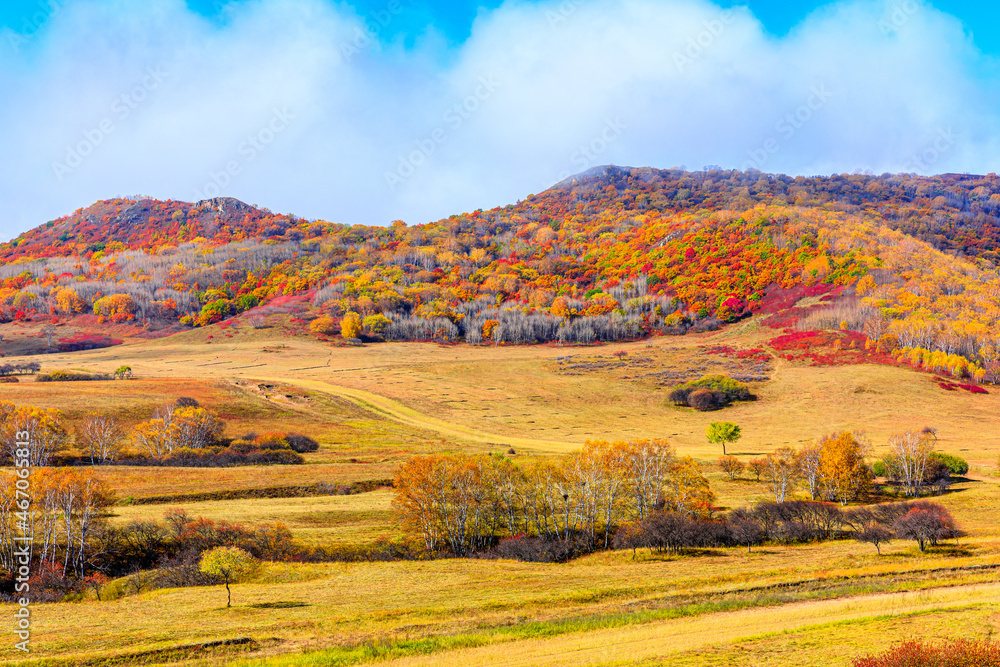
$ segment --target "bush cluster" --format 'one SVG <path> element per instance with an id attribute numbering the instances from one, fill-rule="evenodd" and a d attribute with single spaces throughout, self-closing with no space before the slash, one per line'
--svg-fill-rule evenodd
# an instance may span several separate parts
<path id="1" fill-rule="evenodd" d="M 778 503 L 766 501 L 751 508 L 734 509 L 722 520 L 709 520 L 681 513 L 657 511 L 637 522 L 623 525 L 616 534 L 613 545 L 617 549 L 647 548 L 653 551 L 676 554 L 685 549 L 736 546 L 751 547 L 766 543 L 794 544 L 853 536 L 857 541 L 873 544 L 876 548 L 894 538 L 915 540 L 922 552 L 928 544 L 935 545 L 941 540 L 961 536 L 949 513 L 940 505 L 926 501 L 903 503 L 890 503 L 844 510 L 833 503 L 797 500 Z M 515 550 L 510 557 L 518 557 Z"/>
<path id="2" fill-rule="evenodd" d="M 101 373 L 73 372 L 74 371 L 53 371 L 46 374 L 41 374 L 37 376 L 36 381 L 41 382 L 87 381 L 105 381 L 114 379 L 111 374 Z"/>
<path id="3" fill-rule="evenodd" d="M 691 407 L 699 411 L 709 411 L 718 409 L 726 406 L 733 402 L 755 400 L 755 396 L 750 391 L 747 385 L 724 375 L 718 374 L 701 377 L 703 378 L 678 385 L 671 390 L 669 400 L 676 405 Z"/>
<path id="4" fill-rule="evenodd" d="M 271 433 L 260 435 L 249 433 L 239 438 L 231 440 L 222 440 L 218 445 L 196 448 L 185 447 L 176 449 L 159 458 L 147 457 L 128 458 L 120 461 L 120 465 L 195 467 L 223 467 L 247 465 L 267 465 L 271 464 L 292 465 L 304 463 L 304 459 L 299 452 L 317 451 L 318 443 L 313 439 L 303 435 L 293 434 Z"/>

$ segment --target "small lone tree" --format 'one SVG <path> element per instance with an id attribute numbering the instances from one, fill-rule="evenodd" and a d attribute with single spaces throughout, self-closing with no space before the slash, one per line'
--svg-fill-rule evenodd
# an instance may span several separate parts
<path id="1" fill-rule="evenodd" d="M 722 470 L 728 475 L 731 480 L 735 480 L 738 475 L 743 472 L 746 466 L 735 457 L 727 455 L 719 458 L 718 463 Z"/>
<path id="2" fill-rule="evenodd" d="M 892 532 L 884 526 L 876 525 L 869 525 L 856 533 L 855 538 L 859 542 L 872 544 L 876 548 L 878 555 L 881 555 L 880 545 L 891 542 Z"/>
<path id="3" fill-rule="evenodd" d="M 260 566 L 259 561 L 246 551 L 237 547 L 216 547 L 203 554 L 199 568 L 201 572 L 220 578 L 224 581 L 227 592 L 227 608 L 231 606 L 231 595 L 230 584 L 247 580 L 256 574 Z"/>
<path id="4" fill-rule="evenodd" d="M 707 427 L 706 436 L 709 442 L 713 444 L 721 444 L 723 448 L 723 455 L 726 455 L 726 444 L 738 441 L 741 436 L 741 430 L 739 426 L 729 422 L 713 422 Z"/>
<path id="5" fill-rule="evenodd" d="M 117 368 L 114 373 L 116 379 L 121 379 L 130 378 L 132 375 L 132 370 L 130 366 L 124 365 Z"/>

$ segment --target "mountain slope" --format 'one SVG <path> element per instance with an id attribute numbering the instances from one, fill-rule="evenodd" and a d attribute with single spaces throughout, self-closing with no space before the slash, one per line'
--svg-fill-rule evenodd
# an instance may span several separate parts
<path id="1" fill-rule="evenodd" d="M 592 169 L 515 204 L 410 227 L 399 220 L 388 227 L 345 226 L 275 214 L 225 198 L 195 203 L 112 199 L 40 227 L 0 247 L 0 319 L 46 314 L 67 316 L 87 310 L 115 322 L 135 322 L 154 329 L 170 322 L 205 326 L 250 309 L 263 314 L 289 311 L 284 302 L 294 298 L 305 322 L 322 314 L 332 318 L 318 328 L 333 333 L 344 314 L 358 312 L 360 333 L 397 340 L 464 340 L 470 343 L 595 342 L 711 328 L 753 313 L 786 310 L 801 296 L 826 297 L 826 303 L 774 322 L 781 326 L 803 326 L 852 330 L 864 334 L 882 350 L 926 366 L 976 376 L 998 365 L 1000 277 L 997 272 L 1000 184 L 996 176 L 839 175 L 809 178 L 731 171 L 690 172 L 609 166 Z"/>

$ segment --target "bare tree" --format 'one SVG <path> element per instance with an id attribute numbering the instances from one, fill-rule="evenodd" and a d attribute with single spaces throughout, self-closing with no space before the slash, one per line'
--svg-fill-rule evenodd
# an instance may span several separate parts
<path id="1" fill-rule="evenodd" d="M 929 438 L 925 437 L 914 431 L 908 431 L 903 433 L 894 435 L 889 439 L 890 453 L 886 458 L 887 467 L 891 469 L 897 475 L 906 495 L 913 497 L 918 495 L 924 482 L 925 472 L 930 455 L 933 449 L 933 445 Z"/>
<path id="2" fill-rule="evenodd" d="M 97 413 L 90 413 L 80 427 L 77 434 L 77 439 L 82 448 L 88 452 L 93 465 L 105 464 L 114 460 L 122 451 L 126 433 L 120 421 L 115 416 Z"/>
<path id="3" fill-rule="evenodd" d="M 799 453 L 797 458 L 798 462 L 799 471 L 808 488 L 811 500 L 816 500 L 819 490 L 821 479 L 821 447 L 813 443 L 808 443 Z"/>
<path id="4" fill-rule="evenodd" d="M 764 476 L 775 498 L 775 502 L 780 503 L 785 501 L 787 494 L 791 491 L 799 476 L 799 471 L 796 462 L 796 453 L 790 447 L 783 447 L 766 456 Z"/>

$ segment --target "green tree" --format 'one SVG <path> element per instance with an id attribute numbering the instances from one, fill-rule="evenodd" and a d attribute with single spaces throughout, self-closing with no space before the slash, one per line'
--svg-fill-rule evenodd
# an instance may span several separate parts
<path id="1" fill-rule="evenodd" d="M 727 422 L 713 422 L 707 427 L 706 436 L 709 442 L 713 444 L 721 444 L 723 448 L 723 455 L 726 456 L 726 444 L 738 441 L 741 437 L 741 428 L 733 423 Z"/>
<path id="2" fill-rule="evenodd" d="M 364 317 L 363 324 L 364 328 L 368 330 L 373 335 L 380 337 L 384 335 L 388 327 L 392 324 L 392 320 L 391 320 L 382 314 L 375 314 Z"/>
<path id="3" fill-rule="evenodd" d="M 230 584 L 248 580 L 258 572 L 260 566 L 259 561 L 246 551 L 237 547 L 216 547 L 203 554 L 200 563 L 200 571 L 207 574 L 223 579 L 227 592 L 227 607 L 231 607 L 231 595 Z"/>

